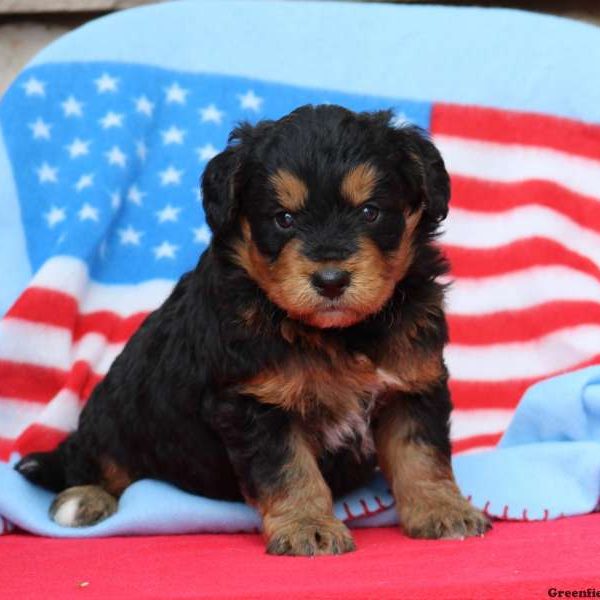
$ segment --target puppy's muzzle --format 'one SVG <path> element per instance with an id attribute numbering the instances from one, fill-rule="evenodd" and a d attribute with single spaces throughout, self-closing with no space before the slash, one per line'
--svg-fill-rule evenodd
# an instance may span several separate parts
<path id="1" fill-rule="evenodd" d="M 313 286 L 320 295 L 330 299 L 335 299 L 342 295 L 350 283 L 351 278 L 351 274 L 347 271 L 335 268 L 326 268 L 314 273 L 311 278 L 311 282 Z"/>

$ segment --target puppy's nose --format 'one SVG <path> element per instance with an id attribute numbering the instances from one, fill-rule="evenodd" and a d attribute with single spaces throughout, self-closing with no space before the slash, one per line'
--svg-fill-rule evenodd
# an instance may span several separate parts
<path id="1" fill-rule="evenodd" d="M 332 299 L 338 297 L 343 294 L 350 282 L 350 273 L 336 268 L 328 268 L 315 272 L 312 276 L 312 284 L 320 295 Z"/>

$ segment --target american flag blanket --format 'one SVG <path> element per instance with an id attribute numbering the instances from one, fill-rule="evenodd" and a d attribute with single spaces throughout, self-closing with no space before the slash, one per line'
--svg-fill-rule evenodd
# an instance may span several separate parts
<path id="1" fill-rule="evenodd" d="M 397 123 L 411 121 L 430 131 L 447 162 L 453 185 L 451 211 L 440 242 L 452 263 L 452 284 L 447 304 L 451 341 L 446 353 L 455 410 L 451 421 L 457 480 L 473 503 L 498 518 L 543 519 L 592 511 L 597 504 L 600 475 L 600 114 L 600 84 L 566 59 L 561 48 L 575 48 L 593 64 L 600 62 L 600 33 L 583 25 L 511 11 L 287 2 L 180 2 L 129 11 L 91 23 L 45 50 L 23 71 L 0 102 L 0 270 L 2 274 L 0 344 L 0 530 L 18 526 L 40 534 L 64 536 L 251 530 L 259 526 L 257 514 L 247 506 L 195 497 L 157 481 L 139 481 L 125 491 L 118 514 L 94 527 L 74 530 L 59 527 L 46 516 L 52 495 L 25 482 L 10 466 L 26 452 L 51 449 L 75 427 L 81 407 L 144 317 L 165 299 L 178 277 L 193 266 L 211 239 L 201 208 L 198 178 L 207 161 L 224 147 L 229 129 L 240 120 L 274 119 L 305 103 L 337 103 L 358 111 L 393 108 Z M 356 526 L 389 524 L 395 519 L 392 499 L 383 480 L 338 501 L 336 513 Z M 540 40 L 540 56 L 528 55 L 532 36 Z M 461 36 L 444 35 L 448 21 Z M 503 32 L 511 31 L 510 53 Z"/>

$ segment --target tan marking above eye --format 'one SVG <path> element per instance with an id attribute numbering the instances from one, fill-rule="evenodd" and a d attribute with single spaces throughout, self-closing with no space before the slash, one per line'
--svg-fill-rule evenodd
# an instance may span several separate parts
<path id="1" fill-rule="evenodd" d="M 341 193 L 349 202 L 355 206 L 359 206 L 370 199 L 379 178 L 379 174 L 376 168 L 368 163 L 362 163 L 352 169 L 344 176 L 341 186 Z"/>
<path id="2" fill-rule="evenodd" d="M 290 172 L 284 169 L 280 169 L 269 178 L 275 190 L 275 192 L 282 207 L 292 212 L 300 210 L 304 207 L 308 196 L 308 188 L 305 182 L 297 176 Z"/>

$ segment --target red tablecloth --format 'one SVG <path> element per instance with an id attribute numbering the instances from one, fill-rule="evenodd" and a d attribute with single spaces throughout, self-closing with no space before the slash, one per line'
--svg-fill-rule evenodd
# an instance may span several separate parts
<path id="1" fill-rule="evenodd" d="M 266 556 L 259 535 L 196 535 L 158 537 L 65 540 L 40 538 L 18 534 L 0 537 L 0 599 L 25 600 L 29 598 L 107 600 L 122 598 L 299 599 L 406 599 L 417 600 L 509 598 L 548 599 L 548 589 L 578 590 L 596 587 L 600 595 L 600 514 L 549 522 L 527 523 L 498 523 L 487 537 L 460 541 L 417 541 L 408 539 L 396 529 L 374 529 L 355 532 L 358 551 L 350 555 L 313 559 Z"/>

